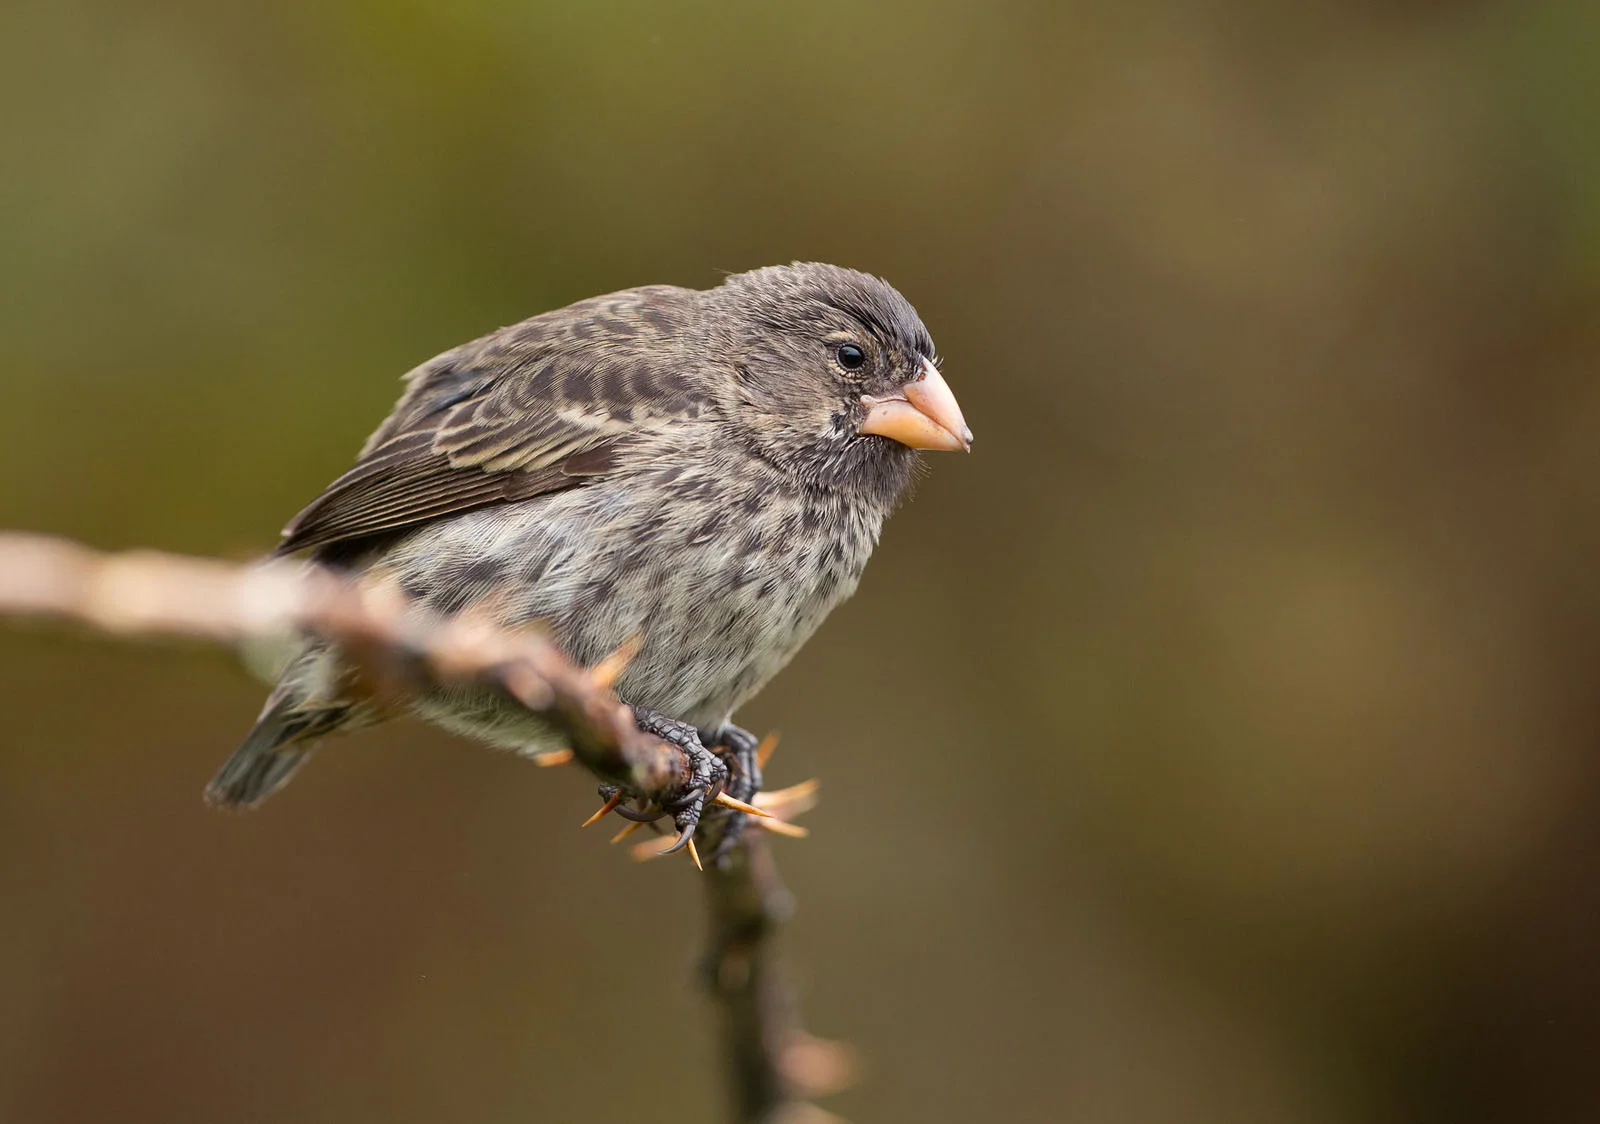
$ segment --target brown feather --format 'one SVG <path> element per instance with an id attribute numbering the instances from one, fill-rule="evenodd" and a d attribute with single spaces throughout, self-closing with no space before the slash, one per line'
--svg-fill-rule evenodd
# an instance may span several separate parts
<path id="1" fill-rule="evenodd" d="M 276 555 L 346 543 L 491 504 L 525 499 L 581 485 L 612 472 L 622 451 L 640 437 L 701 413 L 708 400 L 679 371 L 687 366 L 688 332 L 698 321 L 697 292 L 667 287 L 649 287 L 587 301 L 514 325 L 440 356 L 406 375 L 407 390 L 354 465 L 286 525 Z"/>

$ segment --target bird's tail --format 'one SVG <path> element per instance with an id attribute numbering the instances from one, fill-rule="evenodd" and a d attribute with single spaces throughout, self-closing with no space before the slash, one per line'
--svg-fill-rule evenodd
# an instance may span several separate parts
<path id="1" fill-rule="evenodd" d="M 206 800 L 213 805 L 244 809 L 257 805 L 286 783 L 311 756 L 315 740 L 341 726 L 349 708 L 307 709 L 282 685 L 272 694 L 254 726 L 205 789 Z"/>

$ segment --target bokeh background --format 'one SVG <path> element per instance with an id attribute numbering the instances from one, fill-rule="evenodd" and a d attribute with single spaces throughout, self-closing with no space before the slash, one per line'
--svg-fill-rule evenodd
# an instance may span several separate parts
<path id="1" fill-rule="evenodd" d="M 797 259 L 829 259 L 886 275 L 920 307 L 978 438 L 971 458 L 945 456 L 889 530 L 859 594 L 742 718 L 785 733 L 770 779 L 824 778 L 810 842 L 778 844 L 799 909 L 786 942 L 811 1029 L 860 1049 L 865 1081 L 827 1106 L 859 1121 L 1241 1122 L 1593 1121 L 1600 1107 L 1600 196 L 1600 6 L 1553 0 L 1261 3 L 1101 0 L 1074 3 L 542 4 L 479 0 L 212 5 L 179 0 L 23 0 L 0 9 L 0 526 L 246 559 L 349 460 L 415 362 L 503 323 L 592 294 L 648 282 L 714 285 L 720 272 Z M 233 818 L 203 808 L 199 789 L 254 716 L 263 690 L 222 653 L 125 647 L 60 632 L 0 632 L 0 1120 L 26 1122 L 715 1120 L 722 1074 L 690 969 L 702 924 L 688 863 L 636 865 L 579 824 L 594 786 L 412 725 L 347 738 L 259 813 Z"/>

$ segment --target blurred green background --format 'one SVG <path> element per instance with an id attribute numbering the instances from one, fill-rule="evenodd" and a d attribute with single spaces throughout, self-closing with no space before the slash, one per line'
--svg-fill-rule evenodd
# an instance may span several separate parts
<path id="1" fill-rule="evenodd" d="M 1384 3 L 1122 2 L 727 5 L 23 0 L 0 9 L 0 526 L 247 559 L 352 456 L 416 362 L 501 324 L 596 293 L 648 282 L 715 285 L 720 271 L 817 258 L 882 273 L 918 304 L 978 438 L 971 458 L 944 456 L 888 532 L 860 591 L 742 719 L 786 735 L 768 779 L 824 778 L 811 841 L 777 845 L 800 908 L 786 942 L 811 1029 L 859 1047 L 866 1081 L 827 1106 L 859 1121 L 1279 1122 L 1594 1121 L 1600 1108 L 1600 166 L 1600 6 L 1549 0 Z M 254 716 L 264 690 L 221 653 L 124 647 L 63 633 L 4 631 L 0 648 L 0 1120 L 30 1122 L 714 1120 L 721 1106 L 721 1069 L 690 971 L 703 920 L 689 863 L 636 866 L 582 821 L 594 786 L 409 724 L 347 738 L 258 814 L 233 818 L 203 808 L 199 790 Z"/>

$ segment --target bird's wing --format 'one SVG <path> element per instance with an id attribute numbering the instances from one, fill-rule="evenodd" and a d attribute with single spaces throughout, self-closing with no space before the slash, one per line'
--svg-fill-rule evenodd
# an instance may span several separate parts
<path id="1" fill-rule="evenodd" d="M 538 316 L 441 355 L 405 376 L 409 386 L 389 417 L 368 441 L 356 463 L 287 524 L 277 554 L 341 544 L 494 503 L 519 500 L 571 487 L 610 472 L 623 446 L 698 415 L 709 407 L 709 398 L 692 376 L 687 341 L 694 321 L 696 292 L 664 286 L 625 291 Z"/>

